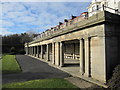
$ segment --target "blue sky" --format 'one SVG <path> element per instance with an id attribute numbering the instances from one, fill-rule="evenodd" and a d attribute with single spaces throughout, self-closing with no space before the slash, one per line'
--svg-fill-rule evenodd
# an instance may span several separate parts
<path id="1" fill-rule="evenodd" d="M 5 35 L 19 33 L 30 32 L 34 32 L 39 33 L 45 31 L 45 30 L 55 26 L 60 22 L 63 22 L 65 18 L 66 19 L 70 19 L 72 15 L 78 16 L 81 15 L 79 14 L 88 10 L 86 8 L 89 6 L 90 2 L 2 2 L 0 5 L 2 6 L 2 10 L 0 10 L 0 13 L 2 13 L 2 18 L 0 18 L 0 24 L 3 24 L 1 25 L 0 26 L 0 31 L 2 31 L 2 35 Z"/>

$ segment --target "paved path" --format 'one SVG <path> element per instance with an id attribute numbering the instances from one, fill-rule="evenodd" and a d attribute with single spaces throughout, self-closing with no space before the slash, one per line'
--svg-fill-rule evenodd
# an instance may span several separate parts
<path id="1" fill-rule="evenodd" d="M 28 56 L 22 55 L 17 55 L 16 57 L 18 62 L 19 62 L 20 65 L 22 70 L 22 73 L 12 74 L 3 74 L 2 79 L 3 84 L 8 83 L 14 82 L 18 82 L 32 80 L 38 79 L 53 78 L 65 78 L 70 76 L 70 75 L 58 69 L 54 68 L 50 66 L 46 63 L 34 58 Z"/>
<path id="2" fill-rule="evenodd" d="M 77 77 L 66 77 L 68 78 L 64 78 L 76 86 L 84 90 L 85 89 L 86 90 L 90 90 L 88 89 L 92 90 L 95 89 L 93 90 L 99 89 L 103 90 L 101 89 L 102 88 L 94 84 L 88 82 L 84 80 Z"/>

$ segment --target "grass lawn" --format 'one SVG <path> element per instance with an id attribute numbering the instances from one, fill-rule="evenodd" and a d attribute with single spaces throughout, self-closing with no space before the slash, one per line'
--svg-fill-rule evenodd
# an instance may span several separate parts
<path id="1" fill-rule="evenodd" d="M 16 60 L 15 55 L 4 55 L 2 58 L 2 72 L 5 73 L 12 73 L 21 72 L 20 66 L 19 65 Z"/>
<path id="2" fill-rule="evenodd" d="M 68 81 L 64 79 L 43 79 L 39 80 L 33 80 L 25 82 L 12 83 L 8 84 L 4 84 L 3 87 L 4 88 L 76 88 L 77 90 L 77 87 L 72 84 Z"/>

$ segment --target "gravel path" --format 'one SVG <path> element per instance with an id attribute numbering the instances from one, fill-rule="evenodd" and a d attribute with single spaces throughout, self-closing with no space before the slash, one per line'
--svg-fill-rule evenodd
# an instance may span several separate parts
<path id="1" fill-rule="evenodd" d="M 28 56 L 22 55 L 16 55 L 16 58 L 20 65 L 22 70 L 22 73 L 10 74 L 3 74 L 2 79 L 2 83 L 5 84 L 5 83 L 18 82 L 32 80 L 39 79 L 54 78 L 65 78 L 70 76 L 70 75 L 58 69 L 54 68 L 50 66 L 46 63 L 34 58 Z"/>

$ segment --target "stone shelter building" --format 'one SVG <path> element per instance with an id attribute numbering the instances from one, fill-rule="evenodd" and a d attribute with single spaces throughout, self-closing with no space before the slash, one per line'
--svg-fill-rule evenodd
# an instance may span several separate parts
<path id="1" fill-rule="evenodd" d="M 89 9 L 88 12 L 84 12 L 79 16 L 74 16 L 69 20 L 65 19 L 63 23 L 58 23 L 60 24 L 55 27 L 51 27 L 53 28 L 49 29 L 42 33 L 31 42 L 25 44 L 26 55 L 32 56 L 35 57 L 40 58 L 40 60 L 44 60 L 48 62 L 50 62 L 54 65 L 62 68 L 63 67 L 72 67 L 72 63 L 74 66 L 74 62 L 77 62 L 77 66 L 79 69 L 78 73 L 84 77 L 91 78 L 105 84 L 108 80 L 109 79 L 113 69 L 116 65 L 120 64 L 119 55 L 120 57 L 120 15 L 117 13 L 113 13 L 106 11 L 108 10 L 103 9 L 102 11 L 100 10 L 96 13 L 92 15 L 89 15 Z"/>

